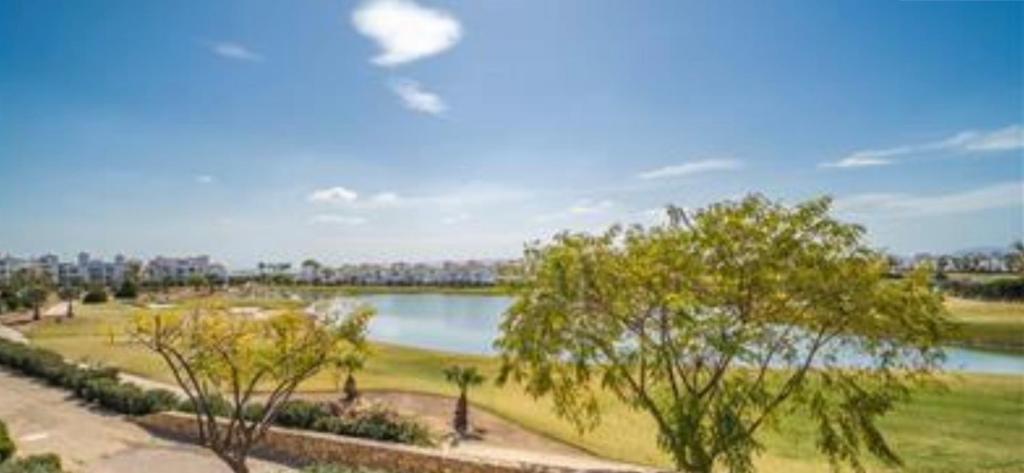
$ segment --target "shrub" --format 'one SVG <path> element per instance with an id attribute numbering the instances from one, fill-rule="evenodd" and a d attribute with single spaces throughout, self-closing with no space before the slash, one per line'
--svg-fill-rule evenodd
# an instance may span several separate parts
<path id="1" fill-rule="evenodd" d="M 219 416 L 226 416 L 230 414 L 231 410 L 231 405 L 227 399 L 222 396 L 218 395 L 212 398 L 208 403 L 208 404 L 213 411 L 213 414 Z M 181 401 L 178 405 L 177 410 L 188 413 L 193 413 L 197 411 L 191 400 L 186 398 Z"/>
<path id="2" fill-rule="evenodd" d="M 106 289 L 102 287 L 91 287 L 85 295 L 82 302 L 86 304 L 104 303 L 108 301 L 108 295 Z"/>
<path id="3" fill-rule="evenodd" d="M 291 400 L 283 404 L 279 410 L 274 422 L 276 424 L 285 427 L 304 429 L 308 429 L 312 428 L 315 422 L 322 418 L 330 416 L 328 412 L 318 404 L 300 400 Z"/>
<path id="4" fill-rule="evenodd" d="M 16 451 L 16 447 L 8 432 L 6 425 L 2 422 L 0 422 L 0 464 L 12 457 Z"/>
<path id="5" fill-rule="evenodd" d="M 429 446 L 433 444 L 429 429 L 413 419 L 407 418 L 385 408 L 375 406 L 366 410 L 339 416 L 326 416 L 319 419 L 312 425 L 313 430 L 335 434 L 385 441 L 417 445 Z"/>
<path id="6" fill-rule="evenodd" d="M 177 408 L 180 403 L 180 397 L 174 392 L 164 389 L 151 389 L 144 392 L 146 402 L 150 412 L 159 412 L 173 410 Z"/>
<path id="7" fill-rule="evenodd" d="M 0 473 L 62 473 L 61 459 L 55 454 L 50 453 L 34 455 L 25 458 L 11 461 L 0 465 Z"/>
<path id="8" fill-rule="evenodd" d="M 126 279 L 120 286 L 115 293 L 115 297 L 121 299 L 135 299 L 138 295 L 138 288 L 137 284 L 130 280 Z"/>

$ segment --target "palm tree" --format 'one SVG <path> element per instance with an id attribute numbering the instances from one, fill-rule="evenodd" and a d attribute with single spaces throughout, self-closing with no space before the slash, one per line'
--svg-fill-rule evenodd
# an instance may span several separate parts
<path id="1" fill-rule="evenodd" d="M 353 353 L 342 358 L 335 363 L 335 369 L 342 370 L 346 373 L 346 378 L 342 390 L 343 395 L 342 400 L 347 404 L 351 404 L 359 398 L 359 393 L 354 373 L 359 370 L 364 366 L 365 359 L 361 354 Z"/>
<path id="2" fill-rule="evenodd" d="M 485 377 L 479 373 L 475 367 L 465 367 L 454 365 L 447 368 L 443 371 L 447 380 L 458 387 L 460 394 L 456 406 L 453 422 L 453 426 L 457 434 L 463 437 L 467 435 L 469 431 L 468 408 L 468 390 L 470 386 L 480 385 L 485 381 Z"/>

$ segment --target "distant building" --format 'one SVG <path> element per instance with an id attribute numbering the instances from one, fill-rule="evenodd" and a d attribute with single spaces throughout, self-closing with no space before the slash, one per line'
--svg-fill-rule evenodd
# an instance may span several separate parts
<path id="1" fill-rule="evenodd" d="M 184 283 L 194 276 L 201 276 L 223 281 L 228 281 L 228 273 L 226 268 L 223 264 L 212 262 L 209 256 L 203 255 L 192 257 L 167 257 L 159 256 L 150 260 L 146 265 L 144 272 L 146 280 L 156 282 L 165 282 Z"/>
<path id="2" fill-rule="evenodd" d="M 491 285 L 498 283 L 500 267 L 505 263 L 470 261 L 460 262 L 449 261 L 438 264 L 416 263 L 370 264 L 344 265 L 334 268 L 320 265 L 303 264 L 298 275 L 300 281 L 312 283 L 367 285 Z"/>
<path id="3" fill-rule="evenodd" d="M 57 285 L 73 285 L 96 284 L 113 285 L 120 284 L 127 275 L 130 265 L 138 262 L 130 261 L 122 255 L 116 256 L 114 262 L 109 262 L 91 258 L 88 253 L 81 252 L 74 262 L 61 262 L 57 255 L 49 254 L 34 258 L 17 258 L 9 255 L 0 257 L 0 282 L 6 282 L 19 270 L 29 268 L 36 268 L 41 270 L 52 278 L 52 282 Z"/>

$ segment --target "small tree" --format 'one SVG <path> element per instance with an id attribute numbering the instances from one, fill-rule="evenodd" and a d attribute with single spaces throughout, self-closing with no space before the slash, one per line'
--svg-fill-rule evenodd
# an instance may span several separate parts
<path id="1" fill-rule="evenodd" d="M 246 461 L 252 446 L 260 441 L 283 405 L 287 402 L 298 385 L 349 352 L 363 345 L 367 324 L 374 311 L 362 307 L 342 320 L 319 321 L 298 312 L 286 312 L 265 320 L 237 316 L 220 307 L 188 311 L 146 311 L 136 319 L 132 332 L 133 338 L 159 355 L 168 367 L 194 408 L 200 443 L 210 449 L 236 473 L 248 472 Z M 266 393 L 261 415 L 254 417 L 246 414 L 258 389 Z M 227 413 L 220 413 L 218 407 L 226 397 L 228 405 Z"/>
<path id="2" fill-rule="evenodd" d="M 207 277 L 201 274 L 191 274 L 187 280 L 187 284 L 192 287 L 194 291 L 198 293 L 204 287 L 208 287 L 209 281 Z"/>
<path id="3" fill-rule="evenodd" d="M 469 432 L 468 391 L 469 387 L 480 385 L 485 381 L 485 377 L 479 373 L 475 367 L 466 367 L 454 365 L 447 368 L 443 371 L 446 378 L 449 382 L 457 386 L 460 394 L 457 402 L 453 420 L 453 426 L 456 433 L 460 436 L 466 436 Z"/>
<path id="4" fill-rule="evenodd" d="M 345 374 L 345 380 L 342 389 L 343 396 L 342 400 L 349 405 L 358 399 L 359 393 L 354 373 L 363 368 L 365 361 L 366 353 L 364 349 L 351 350 L 335 361 L 335 371 Z"/>
<path id="5" fill-rule="evenodd" d="M 74 317 L 74 302 L 81 294 L 81 288 L 74 284 L 66 284 L 60 289 L 59 293 L 60 297 L 66 302 L 66 318 L 70 319 Z"/>
<path id="6" fill-rule="evenodd" d="M 119 299 L 133 299 L 137 298 L 139 293 L 138 284 L 134 279 L 129 278 L 125 278 L 121 283 L 115 293 L 115 297 Z"/>
<path id="7" fill-rule="evenodd" d="M 776 425 L 781 416 L 802 412 L 817 426 L 819 448 L 837 468 L 842 461 L 859 470 L 862 448 L 890 465 L 901 462 L 877 426 L 877 420 L 909 396 L 909 383 L 928 379 L 942 359 L 941 342 L 946 325 L 941 298 L 929 285 L 930 268 L 920 268 L 895 281 L 888 277 L 885 256 L 864 246 L 862 227 L 838 222 L 829 216 L 830 200 L 819 198 L 790 208 L 753 195 L 738 202 L 717 203 L 692 215 L 670 207 L 671 223 L 650 228 L 635 227 L 625 231 L 616 226 L 602 235 L 559 233 L 551 244 L 528 247 L 514 291 L 515 301 L 504 317 L 497 346 L 504 362 L 500 381 L 518 381 L 534 396 L 552 394 L 557 413 L 585 429 L 598 423 L 600 411 L 595 391 L 601 388 L 655 420 L 660 447 L 671 455 L 679 470 L 706 473 L 719 468 L 732 472 L 752 472 L 754 456 L 764 449 L 759 433 L 763 427 Z"/>
<path id="8" fill-rule="evenodd" d="M 82 302 L 85 304 L 100 304 L 105 303 L 109 300 L 107 290 L 103 285 L 98 284 L 94 284 L 89 287 L 84 296 Z"/>
<path id="9" fill-rule="evenodd" d="M 16 288 L 17 294 L 24 304 L 32 308 L 33 314 L 33 320 L 37 321 L 41 319 L 41 307 L 46 301 L 53 289 L 53 281 L 50 275 L 40 268 L 32 267 L 34 268 L 24 268 L 15 272 L 12 281 L 12 286 Z"/>

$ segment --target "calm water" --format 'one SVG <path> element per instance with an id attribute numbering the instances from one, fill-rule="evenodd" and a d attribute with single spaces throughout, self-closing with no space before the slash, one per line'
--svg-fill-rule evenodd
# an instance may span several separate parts
<path id="1" fill-rule="evenodd" d="M 501 315 L 511 303 L 511 298 L 496 296 L 424 294 L 379 294 L 360 296 L 356 298 L 377 308 L 378 313 L 371 323 L 370 336 L 373 340 L 446 351 L 477 354 L 494 354 L 492 343 L 497 336 Z M 1024 374 L 1024 356 L 1010 355 L 959 348 L 948 348 L 946 367 L 951 370 L 990 373 L 1013 374 Z"/>

